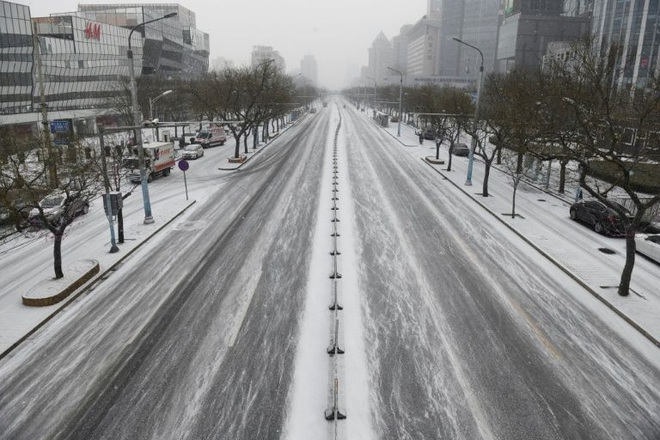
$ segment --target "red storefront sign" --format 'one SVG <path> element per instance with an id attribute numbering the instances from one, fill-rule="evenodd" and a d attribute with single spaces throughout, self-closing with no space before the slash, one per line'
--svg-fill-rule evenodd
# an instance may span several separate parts
<path id="1" fill-rule="evenodd" d="M 98 23 L 92 23 L 90 22 L 86 24 L 85 31 L 84 30 L 86 39 L 93 39 L 100 40 L 101 34 L 101 25 Z"/>

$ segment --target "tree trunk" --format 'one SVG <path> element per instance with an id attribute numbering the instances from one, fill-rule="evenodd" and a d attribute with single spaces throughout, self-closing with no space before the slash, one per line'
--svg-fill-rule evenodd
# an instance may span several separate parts
<path id="1" fill-rule="evenodd" d="M 124 243 L 124 235 L 123 214 L 123 208 L 120 208 L 117 213 L 117 217 L 118 239 L 118 243 L 121 243 L 120 244 Z"/>
<path id="2" fill-rule="evenodd" d="M 635 254 L 636 246 L 634 238 L 636 229 L 631 225 L 627 228 L 626 235 L 626 261 L 621 276 L 618 290 L 619 296 L 628 296 L 629 294 L 631 279 L 635 261 Z"/>
<path id="3" fill-rule="evenodd" d="M 565 191 L 565 185 L 566 169 L 567 161 L 565 160 L 560 160 L 560 172 L 559 185 L 558 192 L 562 195 Z"/>
<path id="4" fill-rule="evenodd" d="M 240 154 L 240 135 L 234 135 L 235 141 L 235 153 L 234 157 L 237 158 L 239 158 Z"/>
<path id="5" fill-rule="evenodd" d="M 482 191 L 483 197 L 488 197 L 489 195 L 488 188 L 489 176 L 491 168 L 491 162 L 489 161 L 485 161 L 485 166 L 483 182 Z"/>
<path id="6" fill-rule="evenodd" d="M 449 157 L 448 160 L 447 171 L 451 171 L 452 160 L 453 152 L 453 145 L 454 147 L 453 141 L 450 145 L 448 153 Z"/>
<path id="7" fill-rule="evenodd" d="M 517 187 L 519 183 L 520 179 L 521 178 L 517 176 L 515 177 L 514 178 L 513 186 L 512 207 L 511 218 L 515 220 L 516 212 L 516 201 Z"/>
<path id="8" fill-rule="evenodd" d="M 62 243 L 63 230 L 57 227 L 57 231 L 54 234 L 54 243 L 53 248 L 54 266 L 55 278 L 60 279 L 64 277 L 62 266 L 61 241 Z"/>
<path id="9" fill-rule="evenodd" d="M 521 174 L 523 169 L 523 164 L 524 154 L 522 153 L 518 153 L 517 159 L 516 174 Z"/>

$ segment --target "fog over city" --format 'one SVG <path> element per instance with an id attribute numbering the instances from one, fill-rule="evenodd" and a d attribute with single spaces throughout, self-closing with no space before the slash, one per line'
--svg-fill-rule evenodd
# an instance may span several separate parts
<path id="1" fill-rule="evenodd" d="M 252 47 L 262 45 L 271 46 L 285 58 L 287 72 L 300 69 L 300 61 L 306 55 L 312 55 L 317 59 L 319 85 L 331 89 L 338 89 L 348 85 L 351 80 L 359 76 L 360 67 L 367 64 L 368 49 L 381 31 L 389 38 L 398 34 L 401 26 L 417 22 L 426 12 L 426 0 L 362 0 L 358 1 L 338 0 L 330 2 L 314 0 L 302 2 L 291 0 L 272 1 L 268 0 L 228 0 L 220 2 L 205 0 L 187 0 L 178 3 L 196 14 L 197 29 L 210 34 L 210 61 L 221 57 L 231 61 L 237 66 L 249 64 Z M 30 6 L 32 17 L 47 16 L 54 13 L 75 12 L 78 4 L 109 3 L 102 1 L 85 1 L 67 0 L 55 2 L 40 0 L 27 0 L 20 3 Z M 155 3 L 151 2 L 116 2 L 121 3 Z"/>

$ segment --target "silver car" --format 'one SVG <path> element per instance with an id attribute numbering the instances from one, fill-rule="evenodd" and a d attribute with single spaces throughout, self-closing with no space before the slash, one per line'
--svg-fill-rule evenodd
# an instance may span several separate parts
<path id="1" fill-rule="evenodd" d="M 636 251 L 657 262 L 660 263 L 660 234 L 636 234 L 635 237 Z"/>
<path id="2" fill-rule="evenodd" d="M 196 159 L 200 157 L 204 156 L 204 149 L 201 144 L 195 143 L 197 144 L 192 144 L 185 146 L 183 150 L 181 150 L 181 159 Z"/>
<path id="3" fill-rule="evenodd" d="M 81 214 L 87 214 L 89 210 L 89 204 L 86 199 L 79 197 L 70 200 L 67 206 L 67 195 L 62 192 L 56 192 L 45 197 L 39 203 L 44 215 L 45 219 L 49 222 L 57 224 L 62 220 L 63 215 L 74 217 Z M 31 226 L 42 226 L 43 222 L 39 209 L 35 208 L 30 211 L 28 222 Z"/>

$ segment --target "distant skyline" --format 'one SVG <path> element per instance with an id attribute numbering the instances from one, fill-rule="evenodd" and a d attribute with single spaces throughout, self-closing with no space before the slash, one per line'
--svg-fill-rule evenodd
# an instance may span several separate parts
<path id="1" fill-rule="evenodd" d="M 42 0 L 11 0 L 17 3 L 30 6 L 32 17 L 47 16 L 52 13 L 76 12 L 78 4 L 102 4 L 177 3 L 196 13 L 197 28 L 210 34 L 210 60 L 220 57 L 230 60 L 237 66 L 249 65 L 252 47 L 260 45 L 271 46 L 285 58 L 287 72 L 299 70 L 301 61 L 305 55 L 312 55 L 317 59 L 319 86 L 337 90 L 350 84 L 350 75 L 359 76 L 359 68 L 368 62 L 368 49 L 381 31 L 390 39 L 397 34 L 403 25 L 416 23 L 426 12 L 427 0 L 334 0 L 330 1 L 310 0 L 301 3 L 297 0 L 226 0 L 221 3 L 211 0 L 191 0 L 163 2 L 143 1 L 91 1 L 61 0 L 55 3 Z"/>

